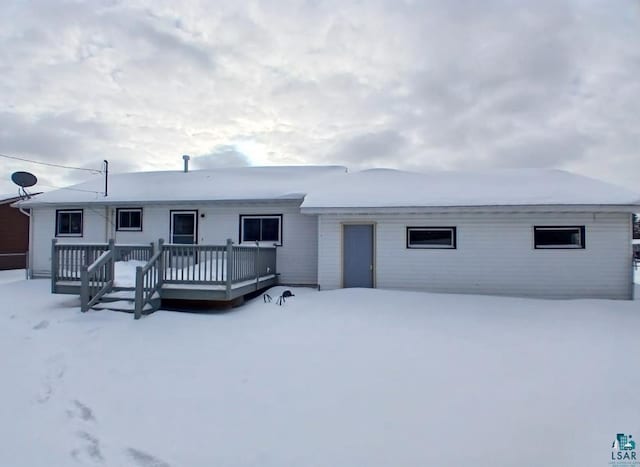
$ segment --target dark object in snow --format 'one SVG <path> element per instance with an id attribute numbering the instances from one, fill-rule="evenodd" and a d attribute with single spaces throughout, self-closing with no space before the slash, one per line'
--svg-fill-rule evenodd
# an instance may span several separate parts
<path id="1" fill-rule="evenodd" d="M 276 302 L 279 306 L 286 302 L 286 298 L 292 297 L 296 296 L 289 290 L 285 290 L 278 298 Z M 272 298 L 269 294 L 265 293 L 263 296 L 263 299 L 264 303 L 271 302 Z"/>
<path id="2" fill-rule="evenodd" d="M 286 298 L 296 296 L 289 290 L 285 290 L 278 299 L 277 301 L 278 305 L 281 305 L 286 302 Z"/>

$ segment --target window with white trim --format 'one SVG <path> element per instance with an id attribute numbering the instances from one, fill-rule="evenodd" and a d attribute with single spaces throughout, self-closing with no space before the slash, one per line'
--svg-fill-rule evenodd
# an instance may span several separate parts
<path id="1" fill-rule="evenodd" d="M 75 237 L 82 237 L 83 233 L 83 210 L 56 210 L 56 236 L 60 237 L 64 236 Z"/>
<path id="2" fill-rule="evenodd" d="M 535 249 L 585 249 L 585 226 L 534 226 L 534 245 Z"/>
<path id="3" fill-rule="evenodd" d="M 406 247 L 410 249 L 456 249 L 456 227 L 407 227 Z"/>
<path id="4" fill-rule="evenodd" d="M 249 243 L 262 242 L 272 244 L 282 245 L 282 215 L 240 215 L 240 243 Z"/>
<path id="5" fill-rule="evenodd" d="M 116 210 L 117 224 L 116 229 L 119 231 L 142 231 L 142 208 L 119 208 Z"/>

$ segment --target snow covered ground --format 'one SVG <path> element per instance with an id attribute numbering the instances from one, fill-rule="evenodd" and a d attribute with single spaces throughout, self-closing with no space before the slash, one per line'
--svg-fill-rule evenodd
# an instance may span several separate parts
<path id="1" fill-rule="evenodd" d="M 5 284 L 22 280 L 24 280 L 26 276 L 24 268 L 20 270 L 10 270 L 0 271 L 0 284 Z"/>
<path id="2" fill-rule="evenodd" d="M 269 466 L 581 466 L 608 466 L 615 433 L 630 433 L 640 438 L 640 406 L 638 402 L 640 341 L 640 302 L 593 300 L 553 301 L 354 289 L 322 292 L 299 288 L 283 307 L 258 299 L 228 313 L 194 314 L 160 311 L 137 322 L 129 315 L 106 311 L 80 314 L 76 297 L 50 294 L 48 280 L 26 281 L 15 278 L 0 286 L 0 401 L 0 466 Z"/>

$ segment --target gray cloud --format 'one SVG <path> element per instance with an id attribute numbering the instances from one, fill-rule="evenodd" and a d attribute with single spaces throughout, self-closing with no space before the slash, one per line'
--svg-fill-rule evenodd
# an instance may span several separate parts
<path id="1" fill-rule="evenodd" d="M 578 162 L 587 156 L 588 151 L 594 144 L 593 140 L 588 134 L 566 132 L 555 134 L 551 131 L 545 131 L 526 137 L 520 136 L 510 143 L 497 147 L 488 160 L 482 164 L 486 166 L 516 168 L 520 167 L 537 168 L 563 168 L 570 164 Z"/>
<path id="2" fill-rule="evenodd" d="M 619 1 L 613 9 L 609 0 L 541 0 L 537 2 L 441 0 L 378 0 L 366 3 L 332 0 L 293 3 L 281 0 L 251 4 L 222 0 L 214 4 L 197 0 L 179 4 L 151 5 L 141 0 L 79 3 L 10 0 L 0 3 L 0 15 L 11 19 L 0 32 L 0 90 L 5 108 L 0 116 L 0 151 L 87 166 L 108 158 L 114 171 L 179 169 L 185 147 L 194 155 L 194 166 L 269 164 L 340 163 L 359 168 L 377 165 L 417 170 L 478 167 L 561 167 L 633 186 L 640 167 L 637 110 L 640 106 L 640 3 Z M 71 182 L 79 175 L 61 172 L 55 183 Z"/>
<path id="3" fill-rule="evenodd" d="M 108 140 L 115 137 L 109 127 L 98 121 L 80 118 L 70 113 L 54 114 L 41 114 L 31 120 L 17 112 L 0 112 L 0 148 L 6 153 L 40 156 L 40 160 L 65 162 L 78 157 L 93 140 Z"/>
<path id="4" fill-rule="evenodd" d="M 131 12 L 108 13 L 96 19 L 98 24 L 106 24 L 110 26 L 108 33 L 113 36 L 124 34 L 132 44 L 146 52 L 138 60 L 144 62 L 151 67 L 156 62 L 167 64 L 167 73 L 178 73 L 182 70 L 176 67 L 177 63 L 193 64 L 204 72 L 212 72 L 214 66 L 213 51 L 197 43 L 176 24 L 168 24 L 160 18 L 147 19 L 143 13 L 140 19 L 130 15 Z M 122 42 L 129 42 L 126 40 L 118 39 Z M 190 40 L 180 36 L 187 36 Z"/>
<path id="5" fill-rule="evenodd" d="M 341 143 L 329 157 L 332 162 L 339 163 L 345 163 L 355 168 L 369 168 L 377 166 L 395 166 L 395 161 L 402 156 L 403 151 L 406 150 L 407 142 L 405 138 L 394 130 L 383 130 L 378 132 L 374 132 L 358 135 Z"/>

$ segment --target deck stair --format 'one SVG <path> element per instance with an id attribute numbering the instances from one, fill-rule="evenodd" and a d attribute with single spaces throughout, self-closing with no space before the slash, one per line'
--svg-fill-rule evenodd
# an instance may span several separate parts
<path id="1" fill-rule="evenodd" d="M 101 297 L 99 301 L 91 308 L 94 310 L 107 310 L 131 313 L 135 313 L 135 287 L 115 287 L 112 292 L 107 293 Z M 152 313 L 159 309 L 161 300 L 160 295 L 156 292 L 149 302 L 143 307 L 142 314 L 144 315 Z"/>

